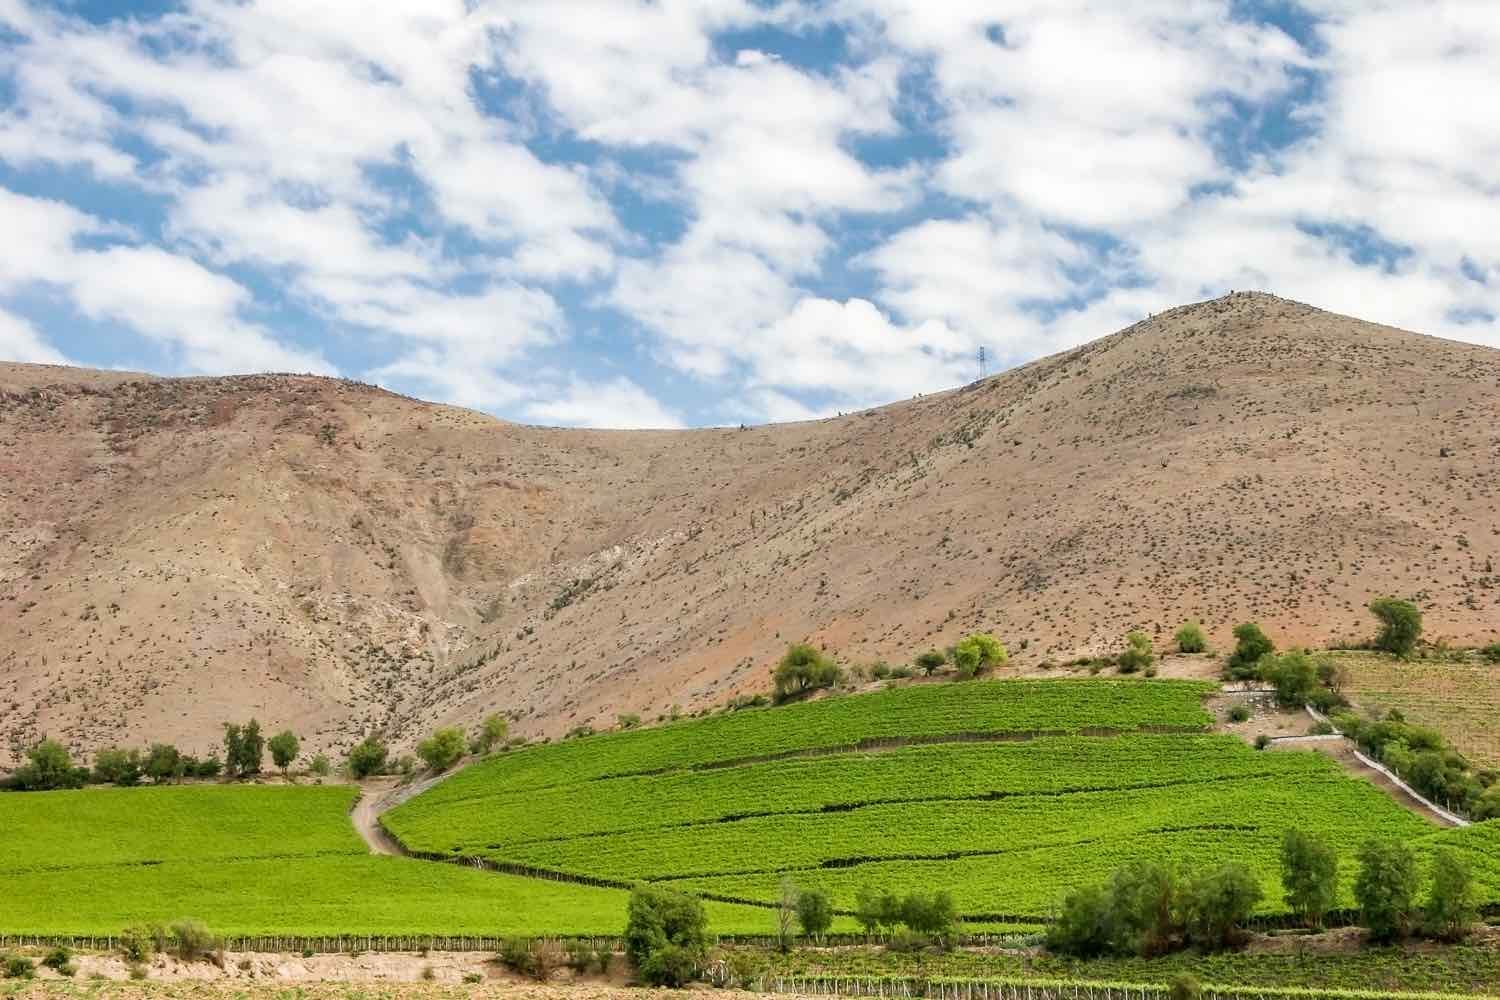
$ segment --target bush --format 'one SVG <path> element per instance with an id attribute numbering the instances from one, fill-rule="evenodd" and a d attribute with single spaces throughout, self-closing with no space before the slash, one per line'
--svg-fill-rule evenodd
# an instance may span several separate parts
<path id="1" fill-rule="evenodd" d="M 633 889 L 628 903 L 625 942 L 626 953 L 642 980 L 650 985 L 680 987 L 693 979 L 707 956 L 708 942 L 706 914 L 700 901 L 696 898 L 653 886 L 641 885 Z"/>
<path id="2" fill-rule="evenodd" d="M 773 672 L 775 700 L 780 703 L 817 689 L 832 687 L 840 681 L 840 672 L 836 663 L 812 646 L 804 643 L 791 645 Z"/>
<path id="3" fill-rule="evenodd" d="M 1373 600 L 1368 608 L 1379 620 L 1382 626 L 1374 641 L 1374 645 L 1378 649 L 1392 653 L 1404 659 L 1410 656 L 1422 631 L 1422 613 L 1411 601 L 1387 597 Z"/>
<path id="4" fill-rule="evenodd" d="M 990 633 L 973 633 L 954 646 L 952 657 L 959 676 L 965 679 L 971 678 L 996 666 L 1002 665 L 1008 661 L 1008 654 L 1004 646 Z"/>
<path id="5" fill-rule="evenodd" d="M 1239 863 L 1228 863 L 1193 879 L 1184 891 L 1184 920 L 1188 940 L 1200 949 L 1213 950 L 1228 948 L 1240 943 L 1243 933 L 1241 929 L 1263 896 L 1262 888 L 1247 867 Z"/>
<path id="6" fill-rule="evenodd" d="M 925 935 L 907 928 L 901 928 L 891 935 L 885 946 L 887 951 L 906 954 L 923 951 L 931 946 L 931 940 Z"/>
<path id="7" fill-rule="evenodd" d="M 1241 680 L 1255 678 L 1256 668 L 1261 658 L 1274 651 L 1274 645 L 1257 624 L 1252 622 L 1236 626 L 1233 632 L 1236 642 L 1236 647 L 1227 660 L 1226 673 L 1229 679 Z"/>
<path id="8" fill-rule="evenodd" d="M 385 769 L 388 751 L 384 743 L 374 736 L 369 736 L 354 747 L 349 753 L 348 762 L 351 774 L 356 778 L 363 778 L 380 773 Z"/>
<path id="9" fill-rule="evenodd" d="M 4 974 L 6 978 L 17 979 L 32 979 L 35 974 L 35 967 L 32 961 L 22 956 L 12 956 L 5 957 L 4 964 Z"/>
<path id="10" fill-rule="evenodd" d="M 929 895 L 914 893 L 907 896 L 900 903 L 900 920 L 912 931 L 926 936 L 938 945 L 946 947 L 957 930 L 957 916 L 955 904 L 950 893 L 946 891 L 939 891 Z"/>
<path id="11" fill-rule="evenodd" d="M 1126 634 L 1126 649 L 1117 657 L 1118 668 L 1121 673 L 1134 673 L 1154 663 L 1154 655 L 1150 638 L 1145 632 L 1134 630 Z"/>
<path id="12" fill-rule="evenodd" d="M 1467 935 L 1480 916 L 1471 866 L 1450 848 L 1443 847 L 1435 850 L 1432 857 L 1432 883 L 1424 911 L 1424 929 L 1426 933 L 1447 941 L 1459 941 Z"/>
<path id="13" fill-rule="evenodd" d="M 50 950 L 42 960 L 41 965 L 59 971 L 72 962 L 72 953 L 66 946 L 57 946 Z"/>
<path id="14" fill-rule="evenodd" d="M 218 938 L 200 921 L 188 919 L 174 923 L 171 928 L 172 950 L 181 961 L 197 961 L 217 950 L 219 946 Z"/>
<path id="15" fill-rule="evenodd" d="M 332 766 L 328 757 L 321 752 L 314 755 L 309 765 L 309 769 L 312 774 L 319 777 L 326 777 L 330 775 L 332 771 Z"/>
<path id="16" fill-rule="evenodd" d="M 1247 722 L 1251 714 L 1249 707 L 1241 702 L 1232 706 L 1228 713 L 1228 718 L 1230 722 L 1237 723 Z"/>
<path id="17" fill-rule="evenodd" d="M 1180 972 L 1173 976 L 1168 985 L 1168 1000 L 1199 1000 L 1202 994 L 1202 988 L 1198 979 L 1190 973 Z"/>
<path id="18" fill-rule="evenodd" d="M 1482 648 L 1480 651 L 1481 656 L 1487 661 L 1491 663 L 1500 664 L 1500 642 L 1496 642 Z"/>
<path id="19" fill-rule="evenodd" d="M 1083 958 L 1097 958 L 1114 950 L 1114 928 L 1111 895 L 1103 886 L 1084 886 L 1074 890 L 1065 897 L 1060 914 L 1047 930 L 1046 947 L 1053 952 Z"/>
<path id="20" fill-rule="evenodd" d="M 20 791 L 80 788 L 87 782 L 90 774 L 89 769 L 73 766 L 70 753 L 65 746 L 55 740 L 44 739 L 27 752 L 28 762 L 15 770 L 7 782 L 8 786 Z"/>
<path id="21" fill-rule="evenodd" d="M 919 654 L 915 659 L 915 666 L 921 669 L 926 675 L 931 676 L 946 663 L 946 658 L 942 652 L 934 649 Z M 1495 647 L 1500 650 L 1500 643 Z"/>
<path id="22" fill-rule="evenodd" d="M 477 754 L 487 754 L 505 743 L 508 735 L 508 723 L 503 715 L 495 713 L 488 716 L 482 721 L 479 729 L 470 742 L 470 752 Z"/>
<path id="23" fill-rule="evenodd" d="M 119 948 L 128 962 L 137 963 L 149 961 L 156 952 L 164 948 L 166 935 L 164 929 L 157 925 L 134 925 L 123 930 L 119 938 Z"/>
<path id="24" fill-rule="evenodd" d="M 454 726 L 436 730 L 428 739 L 420 742 L 416 749 L 417 754 L 431 771 L 436 772 L 446 771 L 463 756 L 466 748 L 466 742 L 462 731 Z"/>
<path id="25" fill-rule="evenodd" d="M 570 961 L 558 941 L 547 939 L 530 942 L 521 938 L 510 938 L 503 941 L 497 960 L 509 970 L 541 982 L 547 982 L 563 964 Z"/>
<path id="26" fill-rule="evenodd" d="M 1269 654 L 1260 661 L 1258 671 L 1262 679 L 1275 687 L 1278 703 L 1284 707 L 1300 706 L 1308 702 L 1318 686 L 1316 666 L 1304 652 L 1291 651 L 1279 655 Z"/>
<path id="27" fill-rule="evenodd" d="M 122 787 L 130 787 L 139 783 L 143 770 L 139 751 L 122 749 L 116 747 L 98 751 L 95 756 L 93 778 L 94 782 L 112 784 Z"/>
<path id="28" fill-rule="evenodd" d="M 1255 737 L 1254 745 L 1257 750 L 1266 750 L 1271 741 L 1269 736 L 1262 732 Z"/>
<path id="29" fill-rule="evenodd" d="M 1179 651 L 1183 653 L 1201 653 L 1207 650 L 1207 642 L 1205 634 L 1200 624 L 1194 621 L 1190 621 L 1183 624 L 1175 633 L 1174 638 Z"/>
<path id="30" fill-rule="evenodd" d="M 1359 853 L 1360 869 L 1354 888 L 1354 895 L 1361 912 L 1361 920 L 1375 943 L 1386 943 L 1403 937 L 1409 932 L 1415 907 L 1418 878 L 1414 853 L 1409 846 L 1399 841 L 1371 839 L 1364 844 Z"/>

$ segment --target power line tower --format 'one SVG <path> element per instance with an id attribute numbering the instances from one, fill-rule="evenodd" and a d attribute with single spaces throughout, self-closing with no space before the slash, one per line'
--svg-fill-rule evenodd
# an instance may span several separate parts
<path id="1" fill-rule="evenodd" d="M 988 375 L 986 347 L 980 346 L 977 353 L 979 377 L 982 380 Z"/>

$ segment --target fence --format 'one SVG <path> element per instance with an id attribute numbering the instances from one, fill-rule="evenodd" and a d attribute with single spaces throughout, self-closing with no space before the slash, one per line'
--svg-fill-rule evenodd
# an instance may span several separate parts
<path id="1" fill-rule="evenodd" d="M 857 997 L 922 998 L 933 1000 L 1168 1000 L 1171 992 L 1167 985 L 1093 981 L 1012 979 L 978 980 L 835 976 L 789 977 L 766 975 L 751 984 L 758 992 Z M 1455 994 L 1223 985 L 1203 984 L 1200 995 L 1203 1000 L 1418 1000 L 1457 999 Z M 1487 1000 L 1481 996 L 1464 994 L 1465 1000 Z"/>

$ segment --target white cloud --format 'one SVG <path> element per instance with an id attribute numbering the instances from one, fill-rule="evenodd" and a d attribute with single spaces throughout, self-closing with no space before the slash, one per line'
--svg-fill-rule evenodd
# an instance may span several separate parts
<path id="1" fill-rule="evenodd" d="M 0 358 L 7 361 L 46 364 L 69 364 L 67 358 L 47 343 L 40 333 L 23 318 L 0 309 Z"/>
<path id="2" fill-rule="evenodd" d="M 682 418 L 628 378 L 622 376 L 604 381 L 589 381 L 576 378 L 552 398 L 527 404 L 525 411 L 528 416 L 542 422 L 589 427 L 621 429 L 648 429 L 675 428 L 683 426 Z"/>

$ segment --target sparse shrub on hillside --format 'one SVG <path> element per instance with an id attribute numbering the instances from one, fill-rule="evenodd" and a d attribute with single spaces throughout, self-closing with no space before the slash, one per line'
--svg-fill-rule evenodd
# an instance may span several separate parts
<path id="1" fill-rule="evenodd" d="M 1008 654 L 1005 648 L 991 633 L 973 633 L 962 640 L 953 647 L 952 658 L 959 677 L 963 679 L 970 678 L 1008 662 Z"/>
<path id="2" fill-rule="evenodd" d="M 617 727 L 623 730 L 638 728 L 642 721 L 640 715 L 636 713 L 620 713 L 617 717 Z"/>
<path id="3" fill-rule="evenodd" d="M 477 732 L 470 742 L 470 752 L 477 754 L 488 754 L 505 743 L 508 735 L 508 723 L 504 716 L 498 713 L 493 713 L 483 719 Z"/>
<path id="4" fill-rule="evenodd" d="M 95 756 L 93 779 L 97 783 L 128 787 L 138 784 L 143 774 L 142 761 L 138 750 L 114 747 L 98 751 Z"/>
<path id="5" fill-rule="evenodd" d="M 839 668 L 834 661 L 809 644 L 792 644 L 773 672 L 775 700 L 780 703 L 817 689 L 831 687 L 838 683 L 840 676 Z"/>
<path id="6" fill-rule="evenodd" d="M 285 776 L 300 751 L 300 743 L 297 737 L 289 730 L 284 730 L 270 738 L 268 744 L 274 764 L 280 768 Z"/>
<path id="7" fill-rule="evenodd" d="M 1118 657 L 1118 668 L 1121 673 L 1134 673 L 1151 665 L 1154 661 L 1154 654 L 1150 637 L 1142 631 L 1134 630 L 1126 634 L 1126 648 Z"/>
<path id="8" fill-rule="evenodd" d="M 1401 841 L 1373 839 L 1366 842 L 1359 851 L 1360 868 L 1354 887 L 1354 895 L 1360 909 L 1362 925 L 1368 930 L 1371 940 L 1377 943 L 1387 943 L 1405 937 L 1410 931 L 1415 912 L 1419 878 L 1414 851 Z"/>
<path id="9" fill-rule="evenodd" d="M 1230 722 L 1235 723 L 1247 722 L 1251 715 L 1249 707 L 1242 703 L 1237 703 L 1231 707 L 1228 713 L 1228 718 Z"/>
<path id="10" fill-rule="evenodd" d="M 314 755 L 309 765 L 309 769 L 312 774 L 319 777 L 328 777 L 332 772 L 332 766 L 328 757 L 321 752 Z"/>
<path id="11" fill-rule="evenodd" d="M 211 756 L 203 759 L 196 759 L 192 761 L 192 772 L 195 777 L 206 779 L 211 779 L 219 777 L 223 770 L 223 762 L 217 757 Z"/>
<path id="12" fill-rule="evenodd" d="M 388 750 L 384 743 L 373 735 L 368 737 L 351 749 L 348 759 L 349 772 L 356 778 L 363 778 L 382 773 L 386 767 Z"/>
<path id="13" fill-rule="evenodd" d="M 919 654 L 915 659 L 915 666 L 922 670 L 926 675 L 930 676 L 945 665 L 946 659 L 942 652 L 932 649 Z M 1499 643 L 1496 648 L 1500 648 Z"/>
<path id="14" fill-rule="evenodd" d="M 833 908 L 828 895 L 824 890 L 811 889 L 799 892 L 796 906 L 797 920 L 803 934 L 817 939 L 829 929 L 833 919 Z"/>
<path id="15" fill-rule="evenodd" d="M 640 885 L 633 890 L 628 903 L 624 950 L 643 981 L 652 986 L 681 987 L 694 978 L 706 958 L 708 950 L 707 918 L 701 902 L 696 898 L 654 886 Z"/>
<path id="16" fill-rule="evenodd" d="M 1432 858 L 1432 882 L 1423 915 L 1424 932 L 1441 940 L 1458 941 L 1467 936 L 1480 916 L 1472 870 L 1468 863 L 1449 847 L 1435 849 Z"/>
<path id="17" fill-rule="evenodd" d="M 1183 653 L 1203 653 L 1207 647 L 1207 642 L 1205 634 L 1200 624 L 1195 621 L 1190 621 L 1183 624 L 1175 633 L 1174 638 L 1179 651 Z"/>
<path id="18" fill-rule="evenodd" d="M 438 772 L 445 771 L 462 757 L 466 748 L 465 738 L 461 730 L 455 727 L 448 727 L 437 730 L 427 739 L 420 742 L 417 747 L 417 754 L 431 771 Z"/>
<path id="19" fill-rule="evenodd" d="M 1257 623 L 1249 622 L 1234 627 L 1233 634 L 1236 640 L 1236 647 L 1229 657 L 1226 666 L 1226 674 L 1229 679 L 1236 680 L 1255 679 L 1258 664 L 1261 658 L 1273 652 L 1275 647 Z"/>
<path id="20" fill-rule="evenodd" d="M 1381 628 L 1374 641 L 1375 648 L 1397 655 L 1404 659 L 1410 656 L 1422 631 L 1422 616 L 1420 611 L 1412 602 L 1392 597 L 1373 599 L 1368 608 L 1381 623 Z"/>

